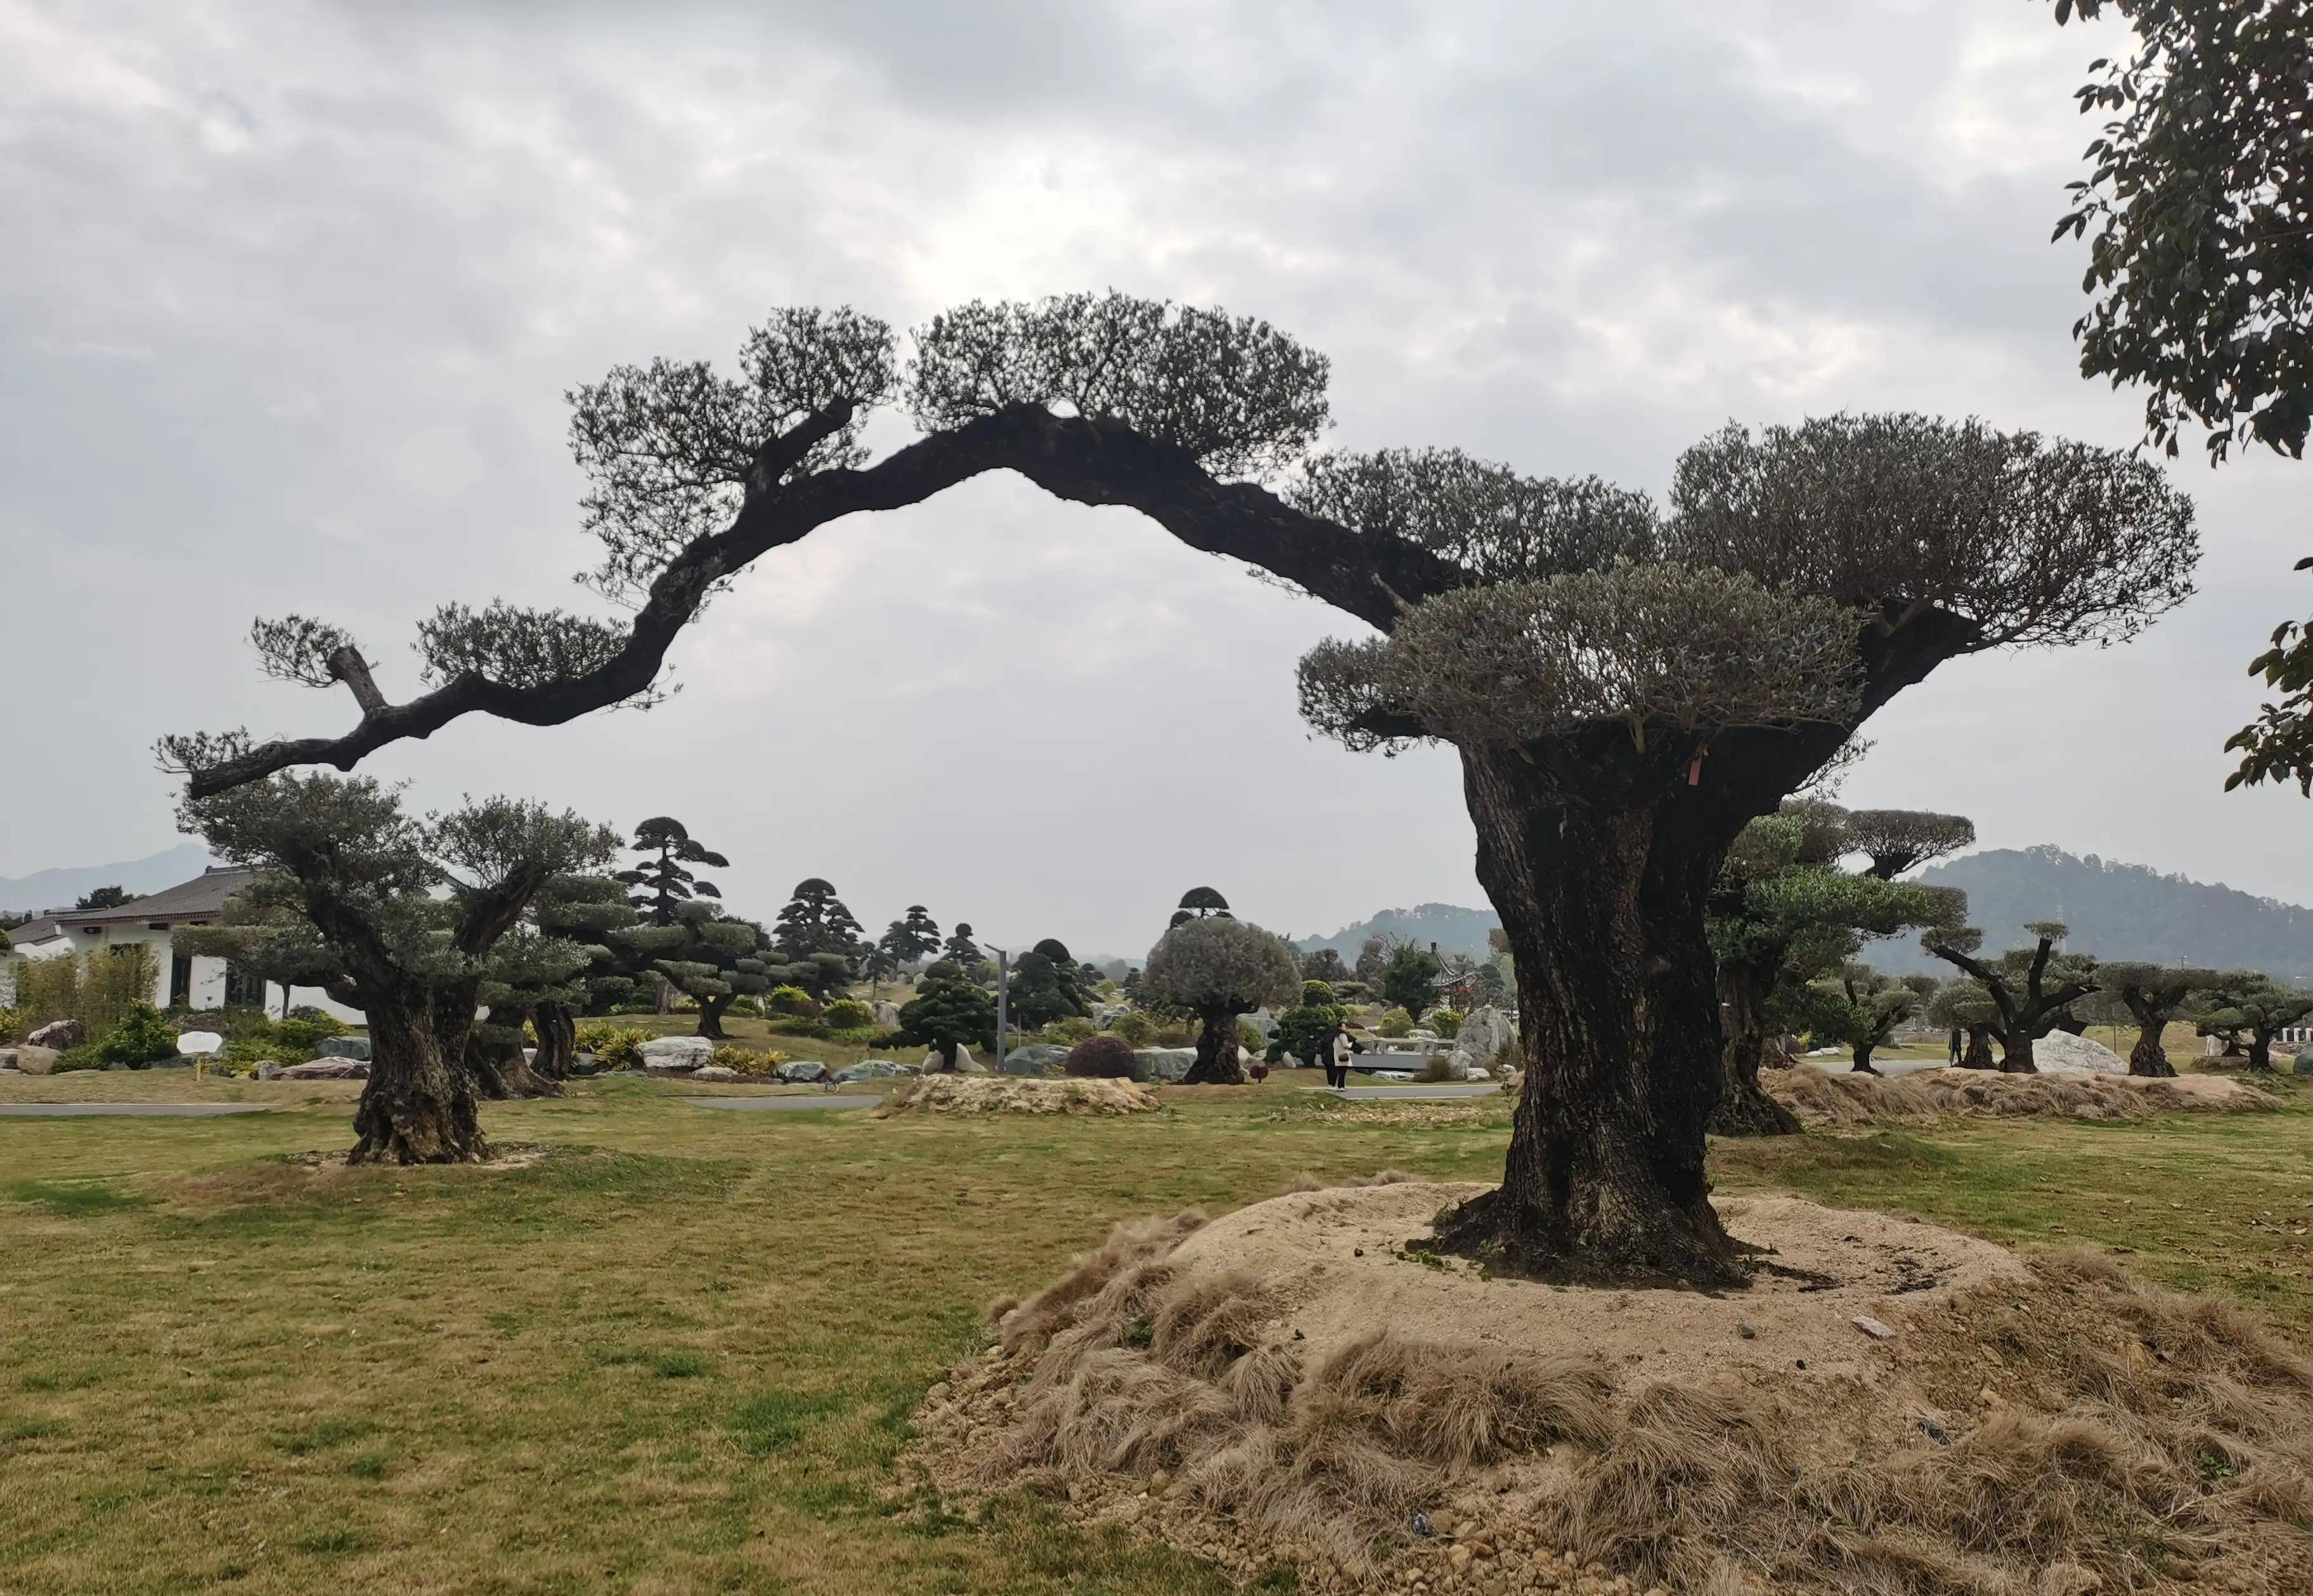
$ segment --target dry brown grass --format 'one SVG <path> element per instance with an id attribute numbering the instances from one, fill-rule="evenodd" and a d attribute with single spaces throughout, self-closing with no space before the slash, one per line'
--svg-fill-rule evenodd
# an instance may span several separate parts
<path id="1" fill-rule="evenodd" d="M 1038 1080 L 1017 1078 L 933 1074 L 909 1080 L 872 1113 L 880 1118 L 899 1112 L 1114 1115 L 1155 1111 L 1162 1106 L 1146 1087 L 1128 1080 L 1109 1079 Z"/>
<path id="2" fill-rule="evenodd" d="M 2165 1112 L 2267 1110 L 2281 1106 L 2275 1098 L 2236 1079 L 2201 1075 L 2159 1080 L 2113 1074 L 2010 1075 L 1995 1071 L 1941 1069 L 1892 1077 L 1827 1072 L 1801 1064 L 1791 1069 L 1763 1071 L 1761 1084 L 1810 1127 L 1842 1127 L 1880 1123 L 1927 1124 L 1953 1114 L 1997 1117 L 2054 1117 L 2095 1120 L 2138 1120 Z"/>
<path id="3" fill-rule="evenodd" d="M 2091 1591 L 2303 1596 L 2313 1574 L 2313 1367 L 2231 1308 L 2142 1288 L 2098 1258 L 2058 1255 L 1922 1314 L 1891 1344 L 1889 1378 L 1838 1392 L 1774 1376 L 1618 1389 L 1612 1346 L 1555 1354 L 1488 1343 L 1424 1345 L 1379 1327 L 1311 1364 L 1285 1333 L 1276 1289 L 1245 1274 L 1198 1274 L 1170 1257 L 1204 1220 L 1186 1215 L 1119 1230 L 1055 1286 L 1022 1305 L 1000 1304 L 994 1348 L 931 1394 L 919 1462 L 937 1483 L 965 1491 L 1018 1486 L 1067 1498 L 1080 1517 L 1135 1526 L 1252 1573 L 1282 1560 L 1315 1592 L 1368 1588 L 1376 1575 L 1420 1576 L 1434 1592 L 1602 1588 L 1611 1575 L 1677 1591 L 1855 1596 L 2074 1596 Z M 1406 1533 L 1416 1511 L 1433 1513 L 1445 1532 L 1425 1542 Z"/>

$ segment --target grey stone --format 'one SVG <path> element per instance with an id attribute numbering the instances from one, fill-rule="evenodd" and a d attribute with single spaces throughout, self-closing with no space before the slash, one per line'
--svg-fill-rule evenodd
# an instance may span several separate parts
<path id="1" fill-rule="evenodd" d="M 831 1079 L 838 1084 L 855 1084 L 862 1082 L 893 1079 L 919 1073 L 916 1067 L 882 1059 L 867 1059 L 835 1071 Z"/>
<path id="2" fill-rule="evenodd" d="M 345 1036 L 325 1038 L 316 1044 L 314 1050 L 317 1058 L 341 1058 L 368 1062 L 373 1059 L 372 1044 L 367 1036 Z"/>
<path id="3" fill-rule="evenodd" d="M 703 1081 L 736 1081 L 745 1079 L 739 1071 L 726 1066 L 709 1064 L 698 1068 L 692 1074 L 691 1079 Z"/>
<path id="4" fill-rule="evenodd" d="M 58 1054 L 57 1050 L 26 1044 L 13 1050 L 15 1068 L 25 1074 L 43 1076 L 52 1074 Z"/>
<path id="5" fill-rule="evenodd" d="M 1868 1315 L 1857 1315 L 1852 1317 L 1851 1323 L 1873 1339 L 1883 1340 L 1891 1338 L 1896 1334 L 1893 1328 L 1879 1319 Z"/>
<path id="6" fill-rule="evenodd" d="M 2127 1072 L 2127 1062 L 2108 1048 L 2084 1036 L 2056 1031 L 2036 1040 L 2033 1045 L 2034 1063 L 2040 1071 L 2049 1073 Z"/>
<path id="7" fill-rule="evenodd" d="M 1272 1039 L 1278 1024 L 1276 1019 L 1264 1014 L 1257 1013 L 1240 1017 L 1240 1023 L 1249 1025 L 1257 1031 L 1265 1043 Z"/>
<path id="8" fill-rule="evenodd" d="M 592 1077 L 599 1072 L 600 1067 L 595 1056 L 590 1052 L 580 1052 L 574 1054 L 567 1066 L 567 1073 L 574 1077 Z"/>
<path id="9" fill-rule="evenodd" d="M 59 1052 L 84 1045 L 86 1039 L 84 1028 L 78 1019 L 64 1018 L 48 1023 L 29 1033 L 26 1037 L 26 1044 L 54 1051 Z"/>
<path id="10" fill-rule="evenodd" d="M 1456 1048 L 1468 1054 L 1477 1063 L 1491 1068 L 1495 1058 L 1506 1045 L 1515 1045 L 1517 1036 L 1516 1026 L 1501 1009 L 1488 1005 L 1473 1010 L 1463 1021 L 1455 1039 Z"/>
<path id="11" fill-rule="evenodd" d="M 343 1058 L 318 1058 L 311 1062 L 280 1067 L 271 1077 L 266 1077 L 260 1067 L 260 1078 L 296 1080 L 365 1080 L 371 1071 L 368 1061 Z"/>
<path id="12" fill-rule="evenodd" d="M 1143 1078 L 1152 1081 L 1168 1083 L 1179 1081 L 1195 1063 L 1196 1049 L 1189 1048 L 1151 1048 L 1136 1050 L 1136 1058 L 1141 1062 Z"/>
<path id="13" fill-rule="evenodd" d="M 1066 1058 L 1069 1050 L 1055 1044 L 1030 1044 L 1014 1050 L 1002 1060 L 1001 1073 L 1013 1076 L 1040 1077 L 1048 1073 Z"/>
<path id="14" fill-rule="evenodd" d="M 899 1024 L 899 1007 L 889 1001 L 876 1002 L 873 1010 L 877 1025 L 887 1027 L 895 1027 Z"/>
<path id="15" fill-rule="evenodd" d="M 1455 1081 L 1466 1081 L 1486 1078 L 1490 1072 L 1468 1053 L 1457 1047 L 1447 1054 L 1446 1060 L 1447 1080 Z"/>
<path id="16" fill-rule="evenodd" d="M 786 1083 L 805 1084 L 823 1082 L 829 1079 L 830 1072 L 826 1064 L 818 1061 L 798 1060 L 788 1062 L 778 1066 L 777 1072 L 779 1080 Z"/>
<path id="17" fill-rule="evenodd" d="M 654 1075 L 688 1075 L 708 1064 L 715 1044 L 708 1038 L 692 1036 L 659 1037 L 640 1045 L 637 1051 L 645 1070 Z"/>

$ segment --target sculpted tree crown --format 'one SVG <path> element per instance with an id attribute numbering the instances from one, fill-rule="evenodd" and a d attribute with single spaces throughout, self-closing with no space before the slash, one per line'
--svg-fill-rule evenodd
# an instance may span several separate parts
<path id="1" fill-rule="evenodd" d="M 1299 992 L 1299 966 L 1282 939 L 1245 921 L 1215 915 L 1182 921 L 1170 929 L 1150 951 L 1143 971 L 1143 990 L 1153 999 L 1193 1010 L 1230 1009 L 1242 1013 L 1267 1004 L 1288 1004 Z"/>
<path id="2" fill-rule="evenodd" d="M 391 703 L 343 630 L 306 616 L 259 623 L 264 667 L 294 682 L 349 688 L 363 719 L 347 736 L 259 744 L 242 731 L 163 738 L 162 759 L 205 794 L 302 763 L 351 768 L 370 752 L 476 711 L 539 725 L 659 696 L 665 653 L 709 598 L 763 554 L 847 515 L 916 504 L 982 472 L 1010 468 L 1063 498 L 1139 507 L 1194 548 L 1235 557 L 1406 640 L 1403 649 L 1329 644 L 1304 666 L 1304 701 L 1319 727 L 1364 747 L 1422 736 L 1519 743 L 1593 725 L 1669 728 L 1700 750 L 1724 728 L 1852 727 L 1887 695 L 1952 654 L 2002 645 L 2124 639 L 2185 596 L 2196 549 L 2190 508 L 2149 463 L 2108 451 L 1914 416 L 1835 417 L 1754 433 L 1731 425 L 1680 459 L 1665 515 L 1648 498 L 1590 479 L 1535 478 L 1445 448 L 1311 455 L 1328 419 L 1326 359 L 1260 320 L 1110 293 L 955 307 L 901 340 L 887 323 L 849 308 L 778 310 L 747 335 L 734 377 L 699 361 L 625 366 L 570 391 L 573 452 L 588 481 L 581 509 L 602 560 L 583 581 L 637 609 L 629 623 L 506 604 L 445 605 L 418 628 L 423 696 Z M 870 411 L 901 404 L 928 435 L 871 463 L 860 430 Z M 1930 637 L 1883 686 L 1878 641 Z"/>

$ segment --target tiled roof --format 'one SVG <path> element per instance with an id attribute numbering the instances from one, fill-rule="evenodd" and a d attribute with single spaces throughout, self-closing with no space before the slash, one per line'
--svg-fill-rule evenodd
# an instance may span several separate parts
<path id="1" fill-rule="evenodd" d="M 246 866 L 212 867 L 198 877 L 163 891 L 101 911 L 58 913 L 52 917 L 66 928 L 73 927 L 210 919 L 219 913 L 228 898 L 255 879 L 256 870 Z"/>
<path id="2" fill-rule="evenodd" d="M 8 930 L 5 934 L 15 948 L 26 948 L 61 935 L 64 929 L 53 915 L 43 915 L 20 926 Z"/>

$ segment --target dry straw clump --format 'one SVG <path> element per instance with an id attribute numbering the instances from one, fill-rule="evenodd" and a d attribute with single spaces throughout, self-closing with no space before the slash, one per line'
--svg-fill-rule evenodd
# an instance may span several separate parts
<path id="1" fill-rule="evenodd" d="M 1979 1070 L 1937 1069 L 1893 1077 L 1828 1072 L 1802 1064 L 1790 1069 L 1762 1071 L 1761 1084 L 1808 1126 L 1836 1127 L 1883 1122 L 1925 1123 L 1953 1115 L 2010 1117 L 2041 1116 L 2133 1121 L 2176 1110 L 2224 1111 L 2263 1110 L 2279 1107 L 2273 1096 L 2231 1077 L 2190 1075 L 2169 1079 L 2136 1078 L 2115 1073 L 2010 1074 Z"/>
<path id="2" fill-rule="evenodd" d="M 1025 1303 L 998 1303 L 994 1345 L 931 1393 L 915 1465 L 942 1488 L 963 1493 L 1019 1487 L 1066 1497 L 1077 1516 L 1162 1537 L 1250 1574 L 1290 1563 L 1306 1591 L 1687 1592 L 1719 1596 L 2083 1596 L 2089 1592 L 2303 1596 L 2313 1577 L 2313 1367 L 2229 1309 L 2139 1287 L 2099 1259 L 2045 1257 L 1935 1301 L 1882 1343 L 1877 1379 L 1818 1380 L 1757 1366 L 1709 1379 L 1623 1380 L 1622 1347 L 1421 1341 L 1379 1325 L 1317 1354 L 1287 1332 L 1279 1282 L 1199 1267 L 1176 1254 L 1206 1223 L 1191 1212 L 1118 1231 L 1060 1282 Z M 1634 1337 L 1647 1338 L 1646 1305 L 1692 1293 L 1615 1293 Z M 1539 1326 L 1557 1294 L 1535 1286 Z"/>
<path id="3" fill-rule="evenodd" d="M 1148 1089 L 1128 1080 L 1107 1079 L 1076 1079 L 1048 1080 L 1015 1078 L 931 1074 L 907 1082 L 874 1113 L 880 1117 L 897 1112 L 1065 1114 L 1114 1115 L 1156 1110 L 1161 1105 Z"/>

